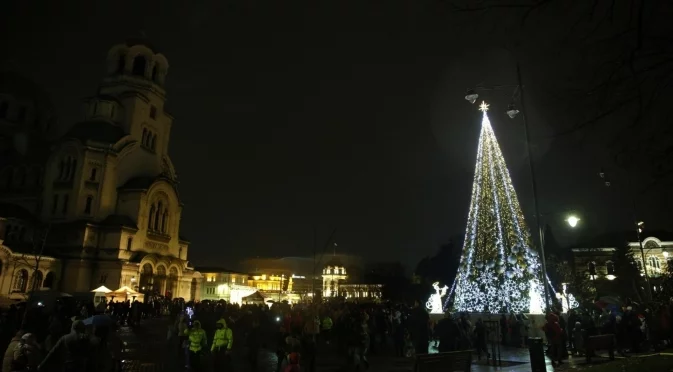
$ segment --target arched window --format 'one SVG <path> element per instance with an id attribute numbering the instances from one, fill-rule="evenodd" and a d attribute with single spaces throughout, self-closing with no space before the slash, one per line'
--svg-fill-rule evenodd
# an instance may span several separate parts
<path id="1" fill-rule="evenodd" d="M 658 270 L 661 268 L 659 258 L 655 256 L 649 256 L 648 259 L 648 265 L 654 269 Z"/>
<path id="2" fill-rule="evenodd" d="M 155 216 L 154 226 L 154 230 L 159 230 L 161 225 L 161 219 L 163 210 L 163 206 L 162 202 L 159 202 L 156 215 Z"/>
<path id="3" fill-rule="evenodd" d="M 643 271 L 643 263 L 641 259 L 636 259 L 635 262 L 637 267 L 639 271 Z"/>
<path id="4" fill-rule="evenodd" d="M 23 269 L 21 269 L 16 273 L 15 278 L 13 289 L 14 293 L 15 292 L 25 293 L 27 288 L 28 282 L 28 274 L 27 270 Z"/>
<path id="5" fill-rule="evenodd" d="M 66 193 L 63 197 L 63 203 L 62 210 L 62 214 L 66 215 L 68 210 L 69 199 L 69 195 L 67 194 Z"/>
<path id="6" fill-rule="evenodd" d="M 54 283 L 55 279 L 55 276 L 53 272 L 48 272 L 42 284 L 43 287 L 46 288 L 53 288 Z"/>
<path id="7" fill-rule="evenodd" d="M 145 146 L 147 145 L 147 139 L 148 133 L 146 128 L 143 128 L 141 144 Z"/>
<path id="8" fill-rule="evenodd" d="M 33 275 L 31 282 L 31 291 L 37 290 L 41 288 L 42 287 L 43 279 L 43 275 L 41 271 L 37 270 Z"/>
<path id="9" fill-rule="evenodd" d="M 89 180 L 92 181 L 96 181 L 97 172 L 97 168 L 92 168 L 90 172 L 90 175 Z"/>
<path id="10" fill-rule="evenodd" d="M 127 239 L 127 244 L 126 248 L 127 250 L 131 250 L 133 241 L 133 237 L 131 236 L 130 235 Z"/>
<path id="11" fill-rule="evenodd" d="M 132 74 L 138 76 L 145 76 L 146 64 L 147 62 L 144 56 L 136 56 L 133 61 L 133 63 Z"/>
<path id="12" fill-rule="evenodd" d="M 143 265 L 142 270 L 140 277 L 140 288 L 143 293 L 148 293 L 152 292 L 154 280 L 153 275 L 153 269 L 151 264 L 147 263 Z"/>
<path id="13" fill-rule="evenodd" d="M 596 275 L 596 263 L 592 261 L 591 263 L 590 261 L 588 265 L 589 275 Z"/>
<path id="14" fill-rule="evenodd" d="M 92 206 L 93 198 L 92 196 L 88 196 L 86 199 L 86 201 L 84 211 L 85 214 L 90 215 Z"/>
<path id="15" fill-rule="evenodd" d="M 153 222 L 154 224 L 154 219 L 157 212 L 154 205 L 152 205 L 150 209 L 148 224 L 148 229 L 152 230 L 154 227 Z"/>
<path id="16" fill-rule="evenodd" d="M 162 233 L 166 233 L 167 229 L 168 213 L 167 209 L 165 209 L 163 215 L 161 229 Z"/>
<path id="17" fill-rule="evenodd" d="M 606 264 L 606 270 L 608 275 L 614 275 L 615 273 L 615 267 L 613 262 L 611 261 L 607 261 Z"/>
<path id="18" fill-rule="evenodd" d="M 118 61 L 117 68 L 117 72 L 119 73 L 123 73 L 125 69 L 125 66 L 126 54 L 120 54 Z"/>

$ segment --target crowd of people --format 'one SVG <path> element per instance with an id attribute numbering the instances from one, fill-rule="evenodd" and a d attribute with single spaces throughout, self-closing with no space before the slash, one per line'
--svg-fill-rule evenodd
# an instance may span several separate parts
<path id="1" fill-rule="evenodd" d="M 70 371 L 75 372 L 96 371 L 111 372 L 121 370 L 120 362 L 121 344 L 116 332 L 118 325 L 138 325 L 143 318 L 159 316 L 167 313 L 171 307 L 180 308 L 179 302 L 174 304 L 162 298 L 154 299 L 146 303 L 125 301 L 102 301 L 96 306 L 91 300 L 77 301 L 70 298 L 52 299 L 47 305 L 41 301 L 24 302 L 17 305 L 13 304 L 0 317 L 0 347 L 5 351 L 2 366 L 2 372 L 43 371 Z"/>
<path id="2" fill-rule="evenodd" d="M 95 306 L 90 302 L 77 303 L 58 301 L 50 308 L 37 306 L 27 309 L 13 305 L 0 317 L 0 341 L 5 350 L 2 372 L 45 370 L 50 371 L 121 371 L 120 360 L 121 345 L 115 331 L 119 325 L 138 326 L 148 317 L 170 317 L 166 346 L 185 368 L 194 371 L 235 371 L 234 365 L 256 372 L 260 370 L 260 353 L 273 354 L 276 372 L 316 371 L 316 358 L 328 355 L 335 358 L 347 370 L 368 370 L 370 355 L 405 357 L 428 353 L 433 347 L 440 351 L 474 350 L 478 359 L 489 358 L 490 343 L 497 342 L 510 347 L 527 347 L 530 337 L 542 337 L 548 346 L 547 353 L 556 365 L 572 354 L 583 355 L 588 336 L 614 333 L 620 354 L 670 347 L 672 335 L 670 323 L 673 307 L 669 304 L 654 306 L 640 306 L 628 300 L 622 305 L 603 308 L 576 309 L 562 315 L 558 310 L 549 311 L 543 318 L 521 314 L 501 314 L 498 321 L 490 321 L 465 313 L 448 313 L 436 323 L 431 320 L 425 308 L 417 303 L 413 307 L 402 304 L 361 304 L 342 302 L 289 305 L 285 303 L 246 305 L 228 304 L 223 301 L 185 302 L 181 300 L 169 301 L 157 297 L 146 302 L 112 301 Z M 96 323 L 91 316 L 102 316 L 110 318 L 110 323 Z"/>

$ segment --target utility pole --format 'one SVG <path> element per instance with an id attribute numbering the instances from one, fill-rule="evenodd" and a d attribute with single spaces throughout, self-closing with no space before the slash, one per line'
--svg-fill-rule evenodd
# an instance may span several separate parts
<path id="1" fill-rule="evenodd" d="M 525 140 L 528 158 L 533 198 L 533 202 L 535 217 L 540 243 L 540 252 L 542 268 L 542 285 L 544 290 L 545 306 L 544 312 L 549 308 L 549 300 L 545 254 L 544 243 L 544 233 L 540 219 L 541 219 L 538 206 L 538 201 L 536 180 L 532 154 L 530 143 L 530 135 L 527 120 L 526 110 L 525 106 L 524 87 L 522 83 L 521 71 L 519 63 L 517 62 L 516 70 L 517 72 L 517 82 L 520 94 L 521 109 L 526 141 Z"/>

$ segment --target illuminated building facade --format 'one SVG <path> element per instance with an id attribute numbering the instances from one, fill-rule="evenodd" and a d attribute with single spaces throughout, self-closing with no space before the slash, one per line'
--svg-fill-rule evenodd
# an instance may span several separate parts
<path id="1" fill-rule="evenodd" d="M 332 297 L 340 297 L 340 285 L 347 280 L 347 273 L 345 268 L 339 260 L 333 259 L 327 263 L 322 272 L 323 284 L 322 288 L 323 292 L 323 297 L 327 298 Z"/>
<path id="2" fill-rule="evenodd" d="M 633 258 L 642 275 L 646 275 L 638 241 L 628 241 L 622 237 L 606 236 L 601 238 L 607 243 L 592 244 L 596 247 L 572 248 L 574 258 L 575 270 L 578 274 L 586 276 L 593 280 L 613 280 L 619 276 L 619 272 L 616 271 L 614 255 L 619 245 L 623 246 L 628 245 L 633 254 Z M 657 237 L 651 236 L 642 241 L 647 269 L 647 273 L 650 278 L 656 278 L 665 273 L 669 265 L 673 265 L 673 234 L 662 232 Z"/>
<path id="3" fill-rule="evenodd" d="M 223 268 L 207 267 L 201 267 L 196 269 L 202 276 L 201 292 L 200 301 L 209 300 L 216 301 L 223 300 L 230 303 L 242 304 L 242 298 L 250 295 L 257 291 L 257 288 L 248 285 L 248 275 L 228 270 Z"/>
<path id="4" fill-rule="evenodd" d="M 4 243 L 13 253 L 38 252 L 57 260 L 58 266 L 33 271 L 22 266 L 10 285 L 4 286 L 2 296 L 15 293 L 10 288 L 22 289 L 24 280 L 23 270 L 29 271 L 28 275 L 48 278 L 61 291 L 73 293 L 87 292 L 102 285 L 115 289 L 126 285 L 146 294 L 199 300 L 201 276 L 188 263 L 189 241 L 179 233 L 183 206 L 177 187 L 177 174 L 169 155 L 169 146 L 173 118 L 166 108 L 165 82 L 169 67 L 166 57 L 144 41 L 134 40 L 111 47 L 104 65 L 106 73 L 94 95 L 85 100 L 82 121 L 70 126 L 63 135 L 53 138 L 53 113 L 43 96 L 23 84 L 6 84 L 8 80 L 0 76 L 0 217 L 12 222 Z M 34 236 L 44 236 L 44 244 L 35 244 Z M 1 257 L 3 269 L 9 266 L 8 257 Z M 48 136 L 50 145 L 44 145 Z"/>

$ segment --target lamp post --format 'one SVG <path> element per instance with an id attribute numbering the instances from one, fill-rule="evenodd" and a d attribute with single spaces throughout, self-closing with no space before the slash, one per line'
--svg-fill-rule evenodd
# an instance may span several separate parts
<path id="1" fill-rule="evenodd" d="M 530 136 L 525 108 L 524 91 L 524 87 L 522 83 L 521 70 L 518 61 L 516 66 L 517 80 L 517 85 L 503 85 L 487 87 L 483 86 L 478 86 L 474 89 L 470 89 L 466 92 L 465 99 L 472 104 L 477 101 L 478 95 L 475 89 L 482 90 L 498 90 L 515 88 L 506 113 L 512 120 L 521 112 L 525 135 L 525 141 L 531 179 L 531 184 L 536 225 L 540 242 L 540 251 L 543 279 L 543 286 L 545 302 L 545 308 L 549 308 L 549 295 L 547 285 L 547 275 L 544 245 L 544 233 L 540 219 L 540 215 L 538 207 L 537 187 L 530 143 Z M 518 110 L 514 102 L 517 97 L 519 98 L 521 111 Z"/>

